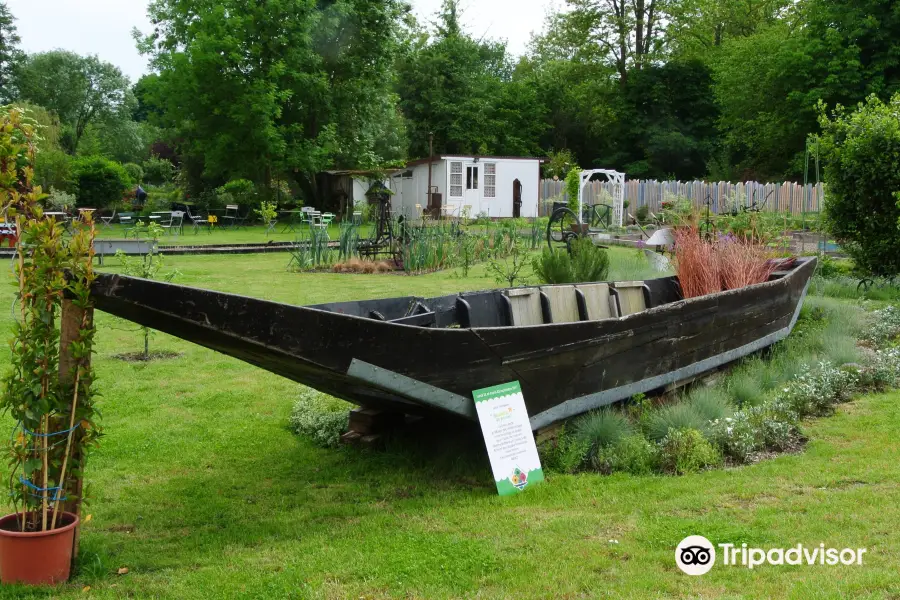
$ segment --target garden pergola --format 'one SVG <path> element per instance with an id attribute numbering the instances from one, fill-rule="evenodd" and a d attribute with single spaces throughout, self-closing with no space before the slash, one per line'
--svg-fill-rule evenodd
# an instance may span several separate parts
<path id="1" fill-rule="evenodd" d="M 598 175 L 605 176 L 606 181 L 613 184 L 612 197 L 613 195 L 613 222 L 616 227 L 622 227 L 624 218 L 624 192 L 625 174 L 617 171 L 606 169 L 594 169 L 581 171 L 581 183 L 579 191 L 579 219 L 583 218 L 584 190 L 593 178 Z"/>

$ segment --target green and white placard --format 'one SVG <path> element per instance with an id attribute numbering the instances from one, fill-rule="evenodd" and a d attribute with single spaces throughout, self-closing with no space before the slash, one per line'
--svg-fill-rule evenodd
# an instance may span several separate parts
<path id="1" fill-rule="evenodd" d="M 522 392 L 518 381 L 472 392 L 499 495 L 503 496 L 515 494 L 539 482 L 544 481 L 544 477 Z"/>

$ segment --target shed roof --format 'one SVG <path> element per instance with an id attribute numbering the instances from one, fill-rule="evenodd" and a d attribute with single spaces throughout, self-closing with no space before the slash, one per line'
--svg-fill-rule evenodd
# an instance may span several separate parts
<path id="1" fill-rule="evenodd" d="M 545 162 L 549 162 L 549 159 L 545 157 L 532 157 L 510 156 L 478 155 L 472 155 L 456 153 L 457 154 L 451 154 L 435 155 L 433 159 L 434 162 L 455 158 L 469 157 L 480 160 L 516 160 Z M 429 163 L 432 159 L 424 158 L 408 162 L 406 165 L 407 168 Z"/>

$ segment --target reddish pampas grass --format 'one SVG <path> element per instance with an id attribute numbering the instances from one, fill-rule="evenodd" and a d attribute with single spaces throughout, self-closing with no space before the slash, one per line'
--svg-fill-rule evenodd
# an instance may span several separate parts
<path id="1" fill-rule="evenodd" d="M 713 245 L 708 243 L 701 239 L 696 228 L 690 227 L 676 228 L 675 235 L 676 270 L 682 290 L 683 298 L 691 298 L 711 294 L 721 291 L 721 280 L 718 269 L 718 264 Z"/>
<path id="2" fill-rule="evenodd" d="M 718 258 L 719 268 L 723 289 L 728 290 L 737 289 L 767 281 L 775 269 L 775 263 L 769 260 L 764 247 L 735 239 L 726 239 L 718 242 Z"/>
<path id="3" fill-rule="evenodd" d="M 684 227 L 676 230 L 675 239 L 676 270 L 684 298 L 691 298 L 710 294 L 725 290 L 737 289 L 767 281 L 776 267 L 776 263 L 769 260 L 765 248 L 746 239 L 742 240 L 731 236 L 720 239 L 715 242 L 709 242 L 702 239 L 696 227 Z"/>

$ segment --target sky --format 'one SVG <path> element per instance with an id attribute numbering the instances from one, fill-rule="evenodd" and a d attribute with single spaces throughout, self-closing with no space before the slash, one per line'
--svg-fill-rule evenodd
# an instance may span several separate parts
<path id="1" fill-rule="evenodd" d="M 151 29 L 146 13 L 147 2 L 143 0 L 4 0 L 16 19 L 23 50 L 30 53 L 61 48 L 83 54 L 96 54 L 103 60 L 115 64 L 134 81 L 147 72 L 147 60 L 137 52 L 131 32 L 135 26 L 145 32 Z M 467 30 L 475 36 L 507 40 L 511 53 L 520 54 L 524 52 L 532 32 L 540 31 L 549 10 L 562 4 L 562 0 L 461 0 L 462 21 Z M 410 0 L 421 22 L 430 23 L 441 4 L 441 0 Z"/>

